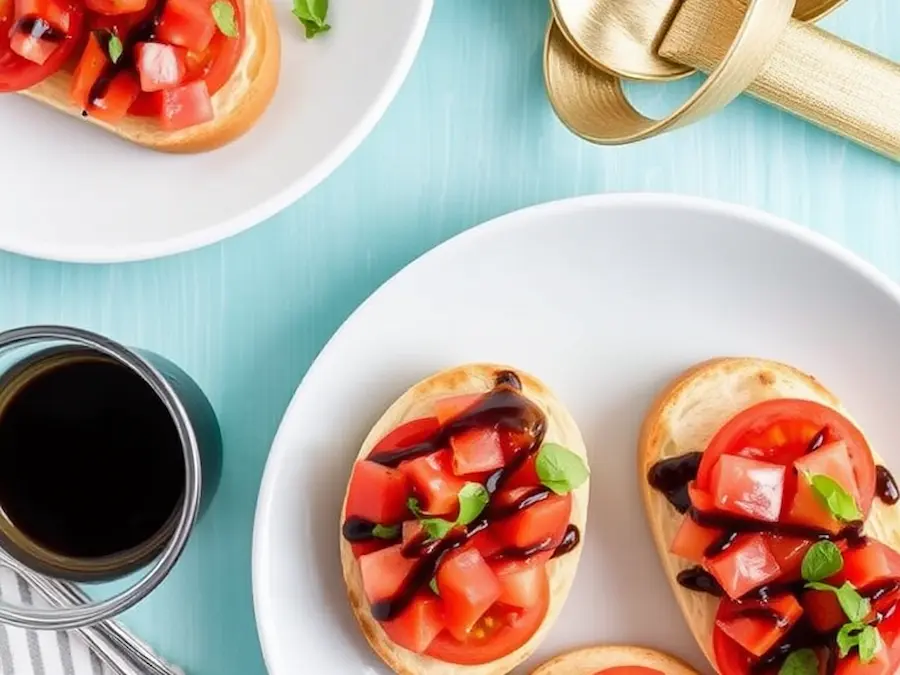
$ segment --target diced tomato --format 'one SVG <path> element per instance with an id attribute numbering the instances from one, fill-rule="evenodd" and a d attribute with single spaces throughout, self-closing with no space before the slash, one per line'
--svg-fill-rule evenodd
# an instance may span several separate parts
<path id="1" fill-rule="evenodd" d="M 399 524 L 410 516 L 407 503 L 410 492 L 407 477 L 400 471 L 365 460 L 355 462 L 348 490 L 346 517 L 354 516 L 360 517 L 375 523 L 385 525 Z"/>
<path id="2" fill-rule="evenodd" d="M 736 603 L 723 600 L 720 604 L 716 619 L 716 626 L 746 650 L 756 656 L 762 656 L 780 640 L 802 615 L 803 609 L 794 596 L 787 594 L 769 600 L 765 605 L 756 602 L 746 603 Z M 757 609 L 767 612 L 775 612 L 781 620 L 765 614 L 761 615 L 750 613 Z"/>
<path id="3" fill-rule="evenodd" d="M 527 609 L 516 608 L 497 602 L 477 622 L 464 641 L 457 640 L 447 631 L 442 632 L 431 644 L 426 653 L 436 659 L 449 663 L 464 665 L 478 665 L 498 660 L 518 649 L 528 642 L 539 628 L 546 615 L 550 600 L 549 581 L 545 573 L 540 580 L 538 601 Z"/>
<path id="4" fill-rule="evenodd" d="M 441 427 L 436 417 L 416 419 L 402 424 L 391 431 L 376 443 L 369 455 L 369 459 L 381 454 L 400 449 L 407 448 L 427 440 L 435 434 Z"/>
<path id="5" fill-rule="evenodd" d="M 400 468 L 409 478 L 416 495 L 421 501 L 420 508 L 432 515 L 454 515 L 458 512 L 459 504 L 458 495 L 466 481 L 453 474 L 451 450 L 443 450 L 424 456 L 403 463 Z"/>
<path id="6" fill-rule="evenodd" d="M 133 74 L 127 71 L 122 71 L 115 75 L 104 92 L 92 101 L 87 109 L 90 116 L 110 123 L 116 122 L 125 117 L 131 104 L 135 101 L 140 92 L 139 84 Z"/>
<path id="7" fill-rule="evenodd" d="M 735 455 L 723 455 L 713 470 L 711 489 L 715 505 L 718 509 L 747 518 L 768 522 L 777 522 L 780 514 L 785 477 L 785 467 Z"/>
<path id="8" fill-rule="evenodd" d="M 547 498 L 493 524 L 494 535 L 503 547 L 518 548 L 525 549 L 544 542 L 560 543 L 570 520 L 572 502 L 571 494 L 559 495 L 551 493 Z M 518 488 L 500 493 L 495 498 L 495 503 L 498 507 L 519 501 L 534 488 Z"/>
<path id="9" fill-rule="evenodd" d="M 71 95 L 74 102 L 83 110 L 87 110 L 90 106 L 89 98 L 92 87 L 103 71 L 108 61 L 107 53 L 96 33 L 92 32 L 89 36 L 88 41 L 73 75 Z"/>
<path id="10" fill-rule="evenodd" d="M 136 65 L 139 76 L 142 91 L 149 92 L 159 91 L 174 87 L 182 81 L 185 73 L 185 53 L 183 49 L 170 45 L 148 42 L 137 43 L 135 50 Z"/>
<path id="11" fill-rule="evenodd" d="M 183 47 L 191 51 L 202 52 L 207 49 L 217 30 L 211 10 L 211 3 L 206 0 L 167 0 L 166 4 L 159 22 L 157 33 L 159 40 L 165 43 Z"/>
<path id="12" fill-rule="evenodd" d="M 350 542 L 352 554 L 356 560 L 365 555 L 385 548 L 391 543 L 385 540 L 375 538 L 370 540 L 355 542 Z"/>
<path id="13" fill-rule="evenodd" d="M 757 659 L 721 630 L 718 626 L 714 624 L 712 638 L 716 669 L 717 672 L 723 675 L 750 675 L 752 667 Z M 720 612 L 722 603 L 720 603 Z"/>
<path id="14" fill-rule="evenodd" d="M 110 16 L 114 16 L 138 12 L 144 10 L 148 4 L 148 0 L 85 0 L 85 4 L 88 9 L 99 14 Z"/>
<path id="15" fill-rule="evenodd" d="M 502 550 L 502 544 L 497 540 L 492 531 L 492 528 L 488 528 L 477 533 L 469 539 L 467 546 L 476 548 L 485 560 L 490 559 Z"/>
<path id="16" fill-rule="evenodd" d="M 464 394 L 444 398 L 437 400 L 435 404 L 435 413 L 439 423 L 442 425 L 455 418 L 473 405 L 473 404 L 484 396 L 483 394 Z"/>
<path id="17" fill-rule="evenodd" d="M 505 561 L 491 566 L 501 585 L 502 591 L 498 601 L 515 607 L 526 608 L 534 606 L 539 600 L 542 578 L 547 576 L 544 564 L 525 564 L 519 561 Z"/>
<path id="18" fill-rule="evenodd" d="M 419 539 L 421 534 L 423 531 L 423 526 L 419 520 L 407 520 L 403 522 L 402 529 L 402 542 L 403 546 L 406 546 L 412 542 Z"/>
<path id="19" fill-rule="evenodd" d="M 884 544 L 874 539 L 868 538 L 862 546 L 848 547 L 843 552 L 843 568 L 829 582 L 839 586 L 849 580 L 857 589 L 864 589 L 896 579 L 900 578 L 900 554 Z"/>
<path id="20" fill-rule="evenodd" d="M 803 559 L 807 552 L 814 542 L 810 540 L 797 537 L 791 537 L 780 535 L 766 535 L 766 542 L 781 572 L 780 581 L 792 581 L 800 578 Z"/>
<path id="21" fill-rule="evenodd" d="M 813 627 L 820 633 L 827 633 L 839 629 L 847 620 L 844 612 L 840 605 L 836 595 L 832 591 L 814 590 L 806 590 L 802 596 L 802 604 L 805 613 Z"/>
<path id="22" fill-rule="evenodd" d="M 708 492 L 697 487 L 696 481 L 691 481 L 688 485 L 688 493 L 691 504 L 696 510 L 702 513 L 710 513 L 715 511 L 715 502 L 712 495 Z"/>
<path id="23" fill-rule="evenodd" d="M 59 43 L 37 37 L 30 33 L 25 33 L 17 30 L 10 38 L 10 48 L 13 52 L 34 63 L 42 65 L 48 60 L 55 50 L 59 47 Z"/>
<path id="24" fill-rule="evenodd" d="M 738 455 L 748 448 L 754 448 L 753 458 L 787 466 L 808 454 L 812 443 L 821 432 L 824 446 L 840 440 L 845 443 L 859 491 L 859 507 L 864 516 L 868 514 L 875 491 L 875 466 L 871 451 L 861 431 L 845 417 L 830 407 L 811 401 L 795 399 L 771 399 L 747 408 L 725 423 L 714 436 L 703 454 L 698 471 L 696 481 L 699 488 L 709 490 L 715 465 L 723 455 Z M 785 492 L 784 502 L 788 504 L 793 496 L 790 489 Z"/>
<path id="25" fill-rule="evenodd" d="M 891 661 L 891 654 L 888 649 L 882 648 L 875 652 L 873 659 L 867 663 L 862 663 L 856 650 L 852 652 L 845 658 L 839 660 L 836 668 L 835 675 L 892 675 L 895 671 Z"/>
<path id="26" fill-rule="evenodd" d="M 532 455 L 508 478 L 504 484 L 504 488 L 509 489 L 524 487 L 535 487 L 542 484 L 536 470 L 536 456 Z"/>
<path id="27" fill-rule="evenodd" d="M 440 565 L 436 578 L 445 609 L 445 621 L 448 631 L 458 640 L 463 641 L 479 619 L 498 599 L 502 592 L 502 588 L 496 576 L 477 550 L 470 548 L 462 548 L 448 555 Z"/>
<path id="28" fill-rule="evenodd" d="M 729 597 L 737 599 L 754 589 L 776 579 L 780 573 L 778 565 L 767 545 L 764 536 L 759 534 L 747 534 L 741 536 L 729 549 L 713 558 L 705 560 L 704 566 L 717 580 Z"/>
<path id="29" fill-rule="evenodd" d="M 61 0 L 15 0 L 15 20 L 26 18 L 40 18 L 47 22 L 51 27 L 63 33 L 69 33 L 71 26 L 71 13 L 69 3 Z"/>
<path id="30" fill-rule="evenodd" d="M 396 619 L 380 623 L 389 638 L 398 645 L 416 653 L 423 653 L 437 636 L 444 628 L 442 603 L 440 598 L 430 593 L 420 592 Z"/>
<path id="31" fill-rule="evenodd" d="M 170 130 L 176 130 L 185 128 L 213 120 L 214 113 L 206 82 L 201 80 L 162 91 L 162 106 L 160 122 L 163 129 Z"/>
<path id="32" fill-rule="evenodd" d="M 359 557 L 359 564 L 365 593 L 370 605 L 391 597 L 399 590 L 417 562 L 415 558 L 407 558 L 402 555 L 402 543 Z"/>
<path id="33" fill-rule="evenodd" d="M 796 493 L 785 515 L 785 521 L 820 528 L 836 533 L 841 529 L 841 523 L 836 520 L 811 486 L 804 475 L 825 475 L 836 481 L 854 498 L 854 502 L 859 505 L 860 501 L 859 492 L 846 442 L 838 441 L 824 446 L 814 452 L 805 455 L 794 462 L 797 476 L 796 485 Z"/>
<path id="34" fill-rule="evenodd" d="M 452 451 L 452 462 L 453 470 L 456 475 L 463 475 L 498 469 L 504 467 L 505 459 L 498 431 L 492 428 L 475 428 L 453 435 L 450 440 Z"/>
<path id="35" fill-rule="evenodd" d="M 675 555 L 697 563 L 701 563 L 709 546 L 721 538 L 723 534 L 723 530 L 700 526 L 691 517 L 685 517 L 670 546 L 670 552 Z"/>

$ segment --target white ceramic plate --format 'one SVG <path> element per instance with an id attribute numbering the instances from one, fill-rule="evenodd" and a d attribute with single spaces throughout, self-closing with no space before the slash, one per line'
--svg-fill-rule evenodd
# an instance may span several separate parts
<path id="1" fill-rule="evenodd" d="M 433 0 L 332 0 L 329 15 L 332 31 L 307 42 L 296 19 L 290 14 L 291 0 L 273 0 L 282 36 L 282 68 L 279 86 L 270 108 L 248 135 L 228 147 L 203 155 L 172 157 L 139 148 L 17 95 L 0 98 L 0 193 L 3 197 L 3 212 L 0 216 L 0 248 L 32 256 L 77 262 L 107 262 L 151 258 L 196 248 L 235 234 L 276 213 L 319 183 L 351 153 L 378 121 L 407 75 L 425 32 Z"/>
<path id="2" fill-rule="evenodd" d="M 635 468 L 638 427 L 654 395 L 675 374 L 697 361 L 717 355 L 754 355 L 785 360 L 818 376 L 842 398 L 890 463 L 900 466 L 900 429 L 896 424 L 896 401 L 900 400 L 900 301 L 898 290 L 877 272 L 830 242 L 775 217 L 733 206 L 665 196 L 607 196 L 552 203 L 507 215 L 449 241 L 407 267 L 360 307 L 327 345 L 306 376 L 286 414 L 271 451 L 258 504 L 253 551 L 254 599 L 263 649 L 271 675 L 292 675 L 300 662 L 311 672 L 355 674 L 388 672 L 370 652 L 349 611 L 341 578 L 338 548 L 340 508 L 352 461 L 366 432 L 384 410 L 408 385 L 437 370 L 471 360 L 492 360 L 520 366 L 543 378 L 569 407 L 585 435 L 593 473 L 585 548 L 575 585 L 557 625 L 528 666 L 566 649 L 601 642 L 641 643 L 673 652 L 711 674 L 690 636 L 662 572 L 644 516 Z"/>

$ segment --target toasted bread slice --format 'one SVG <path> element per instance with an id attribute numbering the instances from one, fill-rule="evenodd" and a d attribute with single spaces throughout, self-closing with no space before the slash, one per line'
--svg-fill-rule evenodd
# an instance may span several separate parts
<path id="1" fill-rule="evenodd" d="M 583 540 L 574 550 L 547 563 L 551 597 L 547 614 L 537 631 L 526 644 L 504 657 L 485 664 L 468 666 L 449 663 L 409 651 L 392 642 L 372 615 L 364 593 L 360 567 L 352 553 L 351 545 L 340 536 L 343 573 L 352 609 L 365 636 L 372 648 L 387 665 L 400 675 L 501 675 L 507 673 L 530 656 L 546 635 L 561 611 L 575 576 L 583 545 Z M 442 371 L 416 384 L 390 406 L 365 439 L 357 458 L 365 458 L 378 441 L 403 422 L 433 414 L 433 403 L 438 399 L 458 394 L 486 392 L 493 387 L 496 373 L 506 370 L 515 372 L 521 381 L 523 394 L 542 409 L 547 419 L 546 441 L 561 444 L 587 461 L 585 446 L 578 427 L 569 413 L 544 384 L 527 374 L 510 367 L 488 364 L 470 364 Z M 589 495 L 589 480 L 571 493 L 573 497 L 570 521 L 584 534 Z M 341 515 L 346 506 L 346 493 Z"/>
<path id="2" fill-rule="evenodd" d="M 19 93 L 25 96 L 51 106 L 81 120 L 101 127 L 127 140 L 154 150 L 177 153 L 196 153 L 215 149 L 237 139 L 253 126 L 267 107 L 275 92 L 280 70 L 280 37 L 274 15 L 268 0 L 237 0 L 243 3 L 243 14 L 245 18 L 245 40 L 243 53 L 229 81 L 211 98 L 215 117 L 209 122 L 177 131 L 164 131 L 154 119 L 130 116 L 119 122 L 112 124 L 90 117 L 82 117 L 80 107 L 73 102 L 70 93 L 73 75 L 68 71 L 60 71 L 33 87 Z"/>
<path id="3" fill-rule="evenodd" d="M 686 371 L 665 389 L 648 412 L 640 434 L 638 468 L 647 516 L 665 572 L 691 631 L 710 663 L 715 666 L 712 637 L 718 599 L 706 594 L 686 590 L 676 582 L 676 575 L 692 564 L 669 553 L 669 548 L 683 517 L 672 508 L 663 495 L 651 488 L 647 481 L 648 470 L 657 461 L 693 451 L 703 451 L 717 430 L 734 415 L 756 403 L 775 398 L 794 398 L 814 401 L 832 407 L 852 421 L 852 417 L 843 408 L 838 398 L 811 376 L 783 363 L 753 358 L 722 358 L 704 362 Z M 900 549 L 900 528 L 897 510 L 875 499 L 864 529 L 867 534 L 896 549 Z M 882 460 L 873 452 L 876 464 Z"/>
<path id="4" fill-rule="evenodd" d="M 546 662 L 535 670 L 532 675 L 594 675 L 611 668 L 622 667 L 641 667 L 651 669 L 663 675 L 697 675 L 696 671 L 680 660 L 663 652 L 643 647 L 624 645 L 603 645 L 576 650 L 556 657 Z"/>

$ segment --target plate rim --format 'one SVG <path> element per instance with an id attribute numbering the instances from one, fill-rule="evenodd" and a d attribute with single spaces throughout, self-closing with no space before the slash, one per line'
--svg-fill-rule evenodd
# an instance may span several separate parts
<path id="1" fill-rule="evenodd" d="M 408 76 L 423 42 L 433 9 L 434 0 L 412 0 L 416 5 L 413 26 L 384 86 L 347 135 L 308 172 L 262 202 L 253 207 L 215 224 L 193 232 L 156 241 L 133 244 L 106 246 L 96 244 L 58 247 L 52 242 L 33 242 L 10 241 L 0 229 L 0 250 L 33 259 L 66 263 L 101 264 L 136 262 L 157 259 L 195 250 L 223 241 L 248 230 L 279 213 L 309 193 L 341 166 L 369 135 L 387 111 Z"/>
<path id="2" fill-rule="evenodd" d="M 298 406 L 301 395 L 310 378 L 321 366 L 323 358 L 358 315 L 410 270 L 427 263 L 432 257 L 506 229 L 514 229 L 529 219 L 554 214 L 558 216 L 575 211 L 626 208 L 661 207 L 723 216 L 744 221 L 750 227 L 761 228 L 790 238 L 800 243 L 814 248 L 854 271 L 892 298 L 900 311 L 900 285 L 872 263 L 830 237 L 788 219 L 758 208 L 711 198 L 671 193 L 638 191 L 592 194 L 548 201 L 510 211 L 477 224 L 447 239 L 414 258 L 384 281 L 351 312 L 321 348 L 302 377 L 281 418 L 267 455 L 257 496 L 251 542 L 251 580 L 254 617 L 263 658 L 268 673 L 272 659 L 274 634 L 270 616 L 263 615 L 262 589 L 266 555 L 263 551 L 264 523 L 272 516 L 273 490 L 277 464 L 286 456 L 283 437 L 287 434 L 287 423 Z"/>

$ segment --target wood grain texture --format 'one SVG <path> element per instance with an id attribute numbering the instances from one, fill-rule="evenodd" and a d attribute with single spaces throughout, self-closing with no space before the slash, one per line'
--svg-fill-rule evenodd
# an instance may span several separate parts
<path id="1" fill-rule="evenodd" d="M 173 575 L 152 597 L 125 616 L 125 622 L 192 675 L 262 675 L 264 669 L 256 635 L 250 587 L 251 530 L 257 489 L 268 449 L 283 411 L 307 367 L 338 325 L 373 289 L 418 254 L 485 219 L 533 203 L 587 193 L 615 191 L 669 191 L 717 198 L 760 207 L 825 233 L 900 280 L 900 166 L 744 96 L 713 119 L 641 144 L 614 148 L 594 147 L 575 138 L 556 120 L 545 99 L 540 68 L 542 41 L 549 13 L 546 0 L 439 0 L 419 58 L 402 90 L 374 132 L 338 171 L 293 207 L 244 234 L 212 247 L 169 259 L 129 265 L 89 267 L 47 263 L 0 254 L 0 327 L 39 322 L 63 322 L 90 328 L 167 355 L 190 372 L 207 391 L 222 421 L 225 440 L 225 468 L 220 492 Z M 837 33 L 899 61 L 900 5 L 893 0 L 854 0 L 823 22 Z M 628 88 L 648 114 L 670 110 L 698 81 L 693 78 L 667 85 L 642 85 Z"/>

